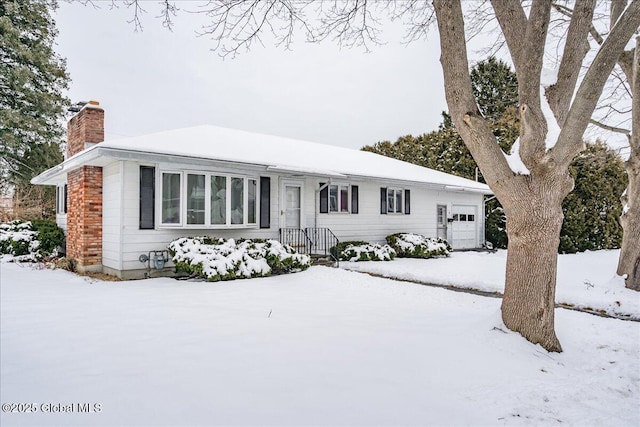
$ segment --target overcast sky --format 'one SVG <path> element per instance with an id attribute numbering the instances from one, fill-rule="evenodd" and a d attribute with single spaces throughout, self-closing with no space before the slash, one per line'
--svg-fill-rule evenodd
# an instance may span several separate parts
<path id="1" fill-rule="evenodd" d="M 255 45 L 251 51 L 233 59 L 223 59 L 210 50 L 214 42 L 204 37 L 198 38 L 195 33 L 203 22 L 202 17 L 179 12 L 172 33 L 162 27 L 155 2 L 145 3 L 149 13 L 143 17 L 143 32 L 135 32 L 131 21 L 132 11 L 122 6 L 114 11 L 105 3 L 93 0 L 101 9 L 76 3 L 60 2 L 55 18 L 59 32 L 57 52 L 67 59 L 67 69 L 72 79 L 68 96 L 74 101 L 98 100 L 105 109 L 105 123 L 107 138 L 138 135 L 189 126 L 208 124 L 356 148 L 382 140 L 396 140 L 400 135 L 412 134 L 416 135 L 436 129 L 446 108 L 437 31 L 432 31 L 428 39 L 404 45 L 402 25 L 386 25 L 383 37 L 387 43 L 366 54 L 359 48 L 341 50 L 335 43 L 307 44 L 300 33 L 291 51 L 269 45 Z M 182 9 L 188 8 L 188 2 L 177 2 Z"/>

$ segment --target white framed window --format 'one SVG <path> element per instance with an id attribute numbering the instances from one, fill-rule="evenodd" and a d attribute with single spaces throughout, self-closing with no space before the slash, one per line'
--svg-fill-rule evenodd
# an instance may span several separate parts
<path id="1" fill-rule="evenodd" d="M 392 213 L 403 213 L 403 190 L 394 188 L 387 188 L 387 213 L 391 214 Z"/>
<path id="2" fill-rule="evenodd" d="M 181 225 L 181 186 L 182 174 L 179 172 L 162 172 L 161 177 L 161 224 L 166 225 Z"/>
<path id="3" fill-rule="evenodd" d="M 258 194 L 258 179 L 253 177 L 193 171 L 161 171 L 159 182 L 160 225 L 164 226 L 192 228 L 215 228 L 257 226 L 258 210 L 257 198 Z"/>
<path id="4" fill-rule="evenodd" d="M 348 184 L 330 184 L 329 187 L 329 212 L 349 213 L 349 199 L 350 201 L 349 192 L 350 188 Z"/>

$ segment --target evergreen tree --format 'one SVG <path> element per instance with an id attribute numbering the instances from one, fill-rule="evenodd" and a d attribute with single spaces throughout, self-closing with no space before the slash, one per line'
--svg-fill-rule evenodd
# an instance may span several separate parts
<path id="1" fill-rule="evenodd" d="M 620 196 L 625 188 L 627 180 L 621 159 L 601 141 L 591 144 L 572 162 L 570 170 L 575 180 L 575 189 L 563 202 L 564 221 L 561 232 L 559 252 L 568 253 L 590 250 L 619 248 L 623 233 L 618 220 L 621 213 Z M 409 135 L 401 137 L 394 143 L 387 141 L 380 142 L 362 149 L 470 179 L 475 179 L 477 166 L 465 144 L 455 129 L 448 113 L 442 112 L 443 120 L 438 130 L 416 137 Z M 504 152 L 508 152 L 519 134 L 519 120 L 517 108 L 517 78 L 505 63 L 490 58 L 477 64 L 471 71 L 473 89 L 480 109 L 491 122 L 491 128 Z M 506 248 L 508 243 L 504 210 L 496 198 L 490 198 L 486 204 L 485 221 L 486 239 L 497 248 Z M 484 179 L 479 172 L 478 180 L 484 183 Z"/>
<path id="2" fill-rule="evenodd" d="M 500 119 L 507 109 L 517 104 L 518 96 L 518 83 L 516 75 L 511 69 L 508 64 L 492 56 L 485 61 L 479 62 L 471 71 L 471 77 L 473 93 L 476 99 L 480 110 L 484 117 L 494 122 Z"/>
<path id="3" fill-rule="evenodd" d="M 595 144 L 590 144 L 571 164 L 570 171 L 575 181 L 575 188 L 563 202 L 563 210 L 565 218 L 562 227 L 559 251 L 563 253 L 573 253 L 588 250 L 611 249 L 620 247 L 623 232 L 618 220 L 621 214 L 622 208 L 620 197 L 627 185 L 627 177 L 622 160 L 617 155 L 614 151 L 598 140 Z"/>
<path id="4" fill-rule="evenodd" d="M 53 47 L 57 33 L 51 13 L 58 7 L 55 0 L 5 0 L 0 3 L 0 177 L 3 187 L 13 189 L 19 209 L 27 209 L 26 215 L 38 217 L 49 216 L 55 204 L 54 189 L 50 188 L 44 191 L 33 191 L 29 182 L 32 177 L 62 161 L 60 146 L 65 131 L 61 124 L 68 101 L 62 94 L 69 82 L 65 61 L 54 52 Z"/>

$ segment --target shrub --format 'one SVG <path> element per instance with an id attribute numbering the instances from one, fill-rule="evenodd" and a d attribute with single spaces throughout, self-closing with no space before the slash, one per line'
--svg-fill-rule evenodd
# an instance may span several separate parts
<path id="1" fill-rule="evenodd" d="M 63 231 L 54 221 L 44 220 L 34 220 L 31 221 L 33 229 L 37 232 L 38 239 L 40 243 L 39 249 L 44 256 L 45 256 L 57 253 L 57 248 L 64 245 L 65 236 Z"/>
<path id="2" fill-rule="evenodd" d="M 339 259 L 345 261 L 389 261 L 394 259 L 396 255 L 395 250 L 388 245 L 373 244 L 358 242 L 353 243 L 345 245 L 347 246 L 339 253 Z"/>
<path id="3" fill-rule="evenodd" d="M 54 222 L 41 220 L 30 222 L 25 222 L 18 220 L 12 222 L 0 224 L 0 254 L 13 256 L 18 261 L 36 261 L 45 257 L 57 254 L 57 247 L 63 244 L 64 238 L 64 233 Z"/>
<path id="4" fill-rule="evenodd" d="M 397 257 L 418 258 L 430 258 L 438 256 L 448 256 L 452 249 L 448 242 L 441 238 L 429 238 L 418 234 L 402 233 L 397 233 L 386 237 L 387 243 L 395 250 Z"/>
<path id="5" fill-rule="evenodd" d="M 337 245 L 330 248 L 330 253 L 334 260 L 342 260 L 340 254 L 349 246 L 362 246 L 370 244 L 364 241 L 345 241 L 343 242 L 339 242 Z"/>
<path id="6" fill-rule="evenodd" d="M 31 223 L 16 220 L 11 222 L 0 224 L 0 253 L 4 255 L 11 255 L 15 257 L 19 260 L 37 260 L 40 256 L 38 249 L 40 243 L 37 239 L 37 232 L 33 230 Z"/>
<path id="7" fill-rule="evenodd" d="M 240 278 L 264 277 L 273 274 L 281 274 L 304 270 L 310 266 L 311 261 L 309 256 L 297 253 L 294 249 L 275 240 L 236 240 L 202 236 L 204 237 L 181 238 L 170 243 L 168 248 L 177 271 L 196 277 L 200 277 L 210 281 L 230 280 Z"/>

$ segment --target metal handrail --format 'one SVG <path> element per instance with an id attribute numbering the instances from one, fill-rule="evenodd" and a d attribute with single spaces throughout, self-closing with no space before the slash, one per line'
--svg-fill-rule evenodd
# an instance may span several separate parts
<path id="1" fill-rule="evenodd" d="M 338 257 L 331 252 L 331 247 L 337 247 L 339 243 L 339 240 L 335 234 L 328 228 L 306 228 L 305 231 L 313 243 L 311 250 L 313 254 L 328 256 L 336 262 L 339 263 Z"/>
<path id="2" fill-rule="evenodd" d="M 280 228 L 279 232 L 280 236 L 279 240 L 282 243 L 290 246 L 294 248 L 297 252 L 306 254 L 310 254 L 310 249 L 313 243 L 309 237 L 304 229 L 292 228 Z"/>
<path id="3" fill-rule="evenodd" d="M 304 229 L 292 228 L 280 228 L 280 242 L 292 246 L 297 252 L 312 255 L 321 255 L 328 256 L 337 263 L 339 263 L 338 257 L 331 252 L 331 248 L 338 246 L 339 240 L 335 234 L 328 228 L 316 228 L 309 227 Z"/>

